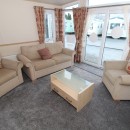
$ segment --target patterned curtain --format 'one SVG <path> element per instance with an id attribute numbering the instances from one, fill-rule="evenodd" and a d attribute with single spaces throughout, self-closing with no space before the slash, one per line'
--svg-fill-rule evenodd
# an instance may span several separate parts
<path id="1" fill-rule="evenodd" d="M 34 8 L 36 19 L 37 27 L 38 31 L 39 41 L 40 45 L 42 43 L 44 43 L 44 8 L 43 7 L 35 6 Z"/>
<path id="2" fill-rule="evenodd" d="M 76 53 L 74 58 L 74 62 L 76 62 L 80 63 L 81 62 L 81 58 L 82 46 L 82 39 L 85 26 L 85 21 L 87 17 L 87 8 L 86 7 L 82 7 L 80 8 L 74 8 L 73 10 L 74 24 L 75 33 L 76 41 L 75 49 Z"/>
<path id="3" fill-rule="evenodd" d="M 60 9 L 56 8 L 55 11 L 55 24 L 56 28 L 55 26 L 56 30 L 56 41 L 60 41 L 64 42 L 63 28 L 63 13 L 62 9 Z"/>

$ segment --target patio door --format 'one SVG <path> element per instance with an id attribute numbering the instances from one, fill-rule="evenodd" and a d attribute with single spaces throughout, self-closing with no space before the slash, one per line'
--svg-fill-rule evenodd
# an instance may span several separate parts
<path id="1" fill-rule="evenodd" d="M 125 16 L 122 10 L 118 10 L 114 11 L 115 10 L 111 10 L 101 11 L 105 13 L 102 13 L 98 12 L 98 10 L 96 11 L 90 11 L 88 17 L 86 39 L 85 49 L 84 58 L 84 62 L 88 63 L 92 65 L 100 67 L 102 66 L 104 61 L 107 60 L 120 60 L 123 58 L 124 50 L 127 44 L 127 29 Z"/>

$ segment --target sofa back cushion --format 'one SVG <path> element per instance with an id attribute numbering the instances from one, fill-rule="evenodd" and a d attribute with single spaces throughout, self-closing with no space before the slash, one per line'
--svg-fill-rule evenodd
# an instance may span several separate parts
<path id="1" fill-rule="evenodd" d="M 31 60 L 37 59 L 41 58 L 38 52 L 38 50 L 45 48 L 45 44 L 38 44 L 40 45 L 26 46 L 22 46 L 21 49 L 21 53 L 25 56 Z"/>
<path id="2" fill-rule="evenodd" d="M 126 70 L 129 75 L 130 73 L 130 63 L 129 61 L 126 67 Z"/>
<path id="3" fill-rule="evenodd" d="M 63 45 L 62 42 L 58 42 L 54 43 L 46 43 L 45 45 L 49 50 L 51 54 L 52 55 L 57 54 L 62 52 Z"/>

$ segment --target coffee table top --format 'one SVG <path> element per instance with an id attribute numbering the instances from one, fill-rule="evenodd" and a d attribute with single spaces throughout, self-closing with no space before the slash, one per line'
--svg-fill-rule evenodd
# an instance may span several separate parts
<path id="1" fill-rule="evenodd" d="M 66 85 L 66 87 L 68 87 L 74 90 L 79 93 L 86 89 L 87 88 L 94 83 L 90 83 L 89 81 L 83 79 L 75 74 L 72 73 L 64 69 L 65 70 L 62 70 L 52 74 L 52 75 L 62 83 Z"/>

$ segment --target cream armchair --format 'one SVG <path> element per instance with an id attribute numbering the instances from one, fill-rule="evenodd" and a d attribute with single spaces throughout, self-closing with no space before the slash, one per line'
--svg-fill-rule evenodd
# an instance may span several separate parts
<path id="1" fill-rule="evenodd" d="M 7 59 L 3 59 L 1 60 L 2 68 L 0 70 L 0 97 L 2 96 L 17 86 L 22 83 L 23 83 L 23 79 L 21 71 L 22 66 L 23 68 L 23 63 L 21 62 Z"/>
<path id="2" fill-rule="evenodd" d="M 104 64 L 103 78 L 103 82 L 111 94 L 114 100 L 130 100 L 130 75 L 127 73 L 125 68 L 126 68 L 128 61 L 105 61 Z"/>

